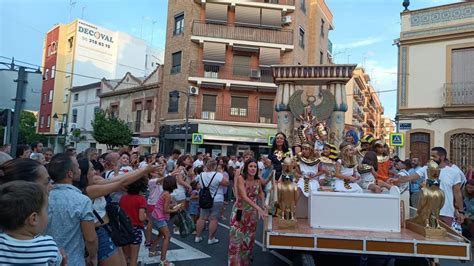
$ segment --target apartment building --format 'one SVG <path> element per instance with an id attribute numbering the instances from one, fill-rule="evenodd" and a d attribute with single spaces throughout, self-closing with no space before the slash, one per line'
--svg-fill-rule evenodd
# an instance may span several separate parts
<path id="1" fill-rule="evenodd" d="M 332 14 L 323 0 L 177 0 L 168 2 L 167 36 L 163 85 L 163 104 L 161 108 L 161 151 L 168 152 L 174 148 L 185 149 L 183 139 L 187 138 L 189 145 L 186 150 L 192 152 L 201 151 L 215 154 L 234 155 L 251 148 L 255 153 L 268 153 L 268 138 L 276 134 L 276 116 L 274 101 L 277 87 L 273 82 L 270 65 L 287 64 L 325 64 L 331 62 L 331 46 L 328 36 L 333 27 Z M 203 145 L 192 144 L 191 133 L 203 134 Z M 186 112 L 189 118 L 188 133 L 186 136 Z"/>
<path id="2" fill-rule="evenodd" d="M 369 74 L 365 72 L 364 68 L 358 67 L 353 71 L 353 76 L 346 85 L 346 92 L 348 108 L 345 114 L 346 129 L 353 129 L 361 135 L 366 134 L 371 134 L 377 138 L 383 138 L 382 134 L 384 126 L 384 120 L 382 116 L 384 111 L 377 93 L 370 83 L 370 78 Z"/>
<path id="3" fill-rule="evenodd" d="M 470 2 L 461 2 L 417 10 L 405 11 L 401 13 L 401 30 L 399 42 L 399 65 L 398 104 L 397 118 L 401 126 L 399 131 L 405 134 L 405 147 L 400 150 L 400 157 L 418 157 L 424 164 L 429 158 L 430 147 L 441 146 L 447 149 L 449 159 L 465 170 L 470 165 L 474 165 L 474 72 L 473 68 L 474 56 L 474 2 Z"/>

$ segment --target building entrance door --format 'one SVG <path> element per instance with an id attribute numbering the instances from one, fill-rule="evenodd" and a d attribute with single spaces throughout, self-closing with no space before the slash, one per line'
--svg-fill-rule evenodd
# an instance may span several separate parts
<path id="1" fill-rule="evenodd" d="M 420 165 L 425 165 L 428 161 L 430 157 L 430 135 L 427 133 L 412 133 L 410 136 L 410 158 L 418 158 L 420 163 Z"/>

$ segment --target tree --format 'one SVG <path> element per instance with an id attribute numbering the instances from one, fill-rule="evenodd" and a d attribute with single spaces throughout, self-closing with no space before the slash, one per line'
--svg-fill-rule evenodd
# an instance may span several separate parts
<path id="1" fill-rule="evenodd" d="M 107 145 L 107 148 L 110 149 L 130 144 L 132 140 L 132 133 L 126 123 L 122 120 L 112 115 L 105 111 L 101 110 L 95 114 L 94 121 L 91 122 L 93 129 L 92 135 L 95 140 L 100 143 Z"/>
<path id="2" fill-rule="evenodd" d="M 46 137 L 42 135 L 36 133 L 36 127 L 37 119 L 34 113 L 26 111 L 22 111 L 20 118 L 20 124 L 18 142 L 20 144 L 29 144 L 40 141 L 46 144 Z M 3 144 L 3 139 L 5 127 L 0 126 L 0 143 Z"/>

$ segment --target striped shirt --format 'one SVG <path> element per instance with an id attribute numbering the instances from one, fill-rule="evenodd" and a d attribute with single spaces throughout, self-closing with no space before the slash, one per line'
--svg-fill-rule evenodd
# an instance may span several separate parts
<path id="1" fill-rule="evenodd" d="M 62 260 L 59 250 L 56 244 L 53 240 L 51 236 L 41 236 L 28 240 L 19 240 L 11 237 L 4 233 L 0 233 L 0 265 L 60 265 Z"/>

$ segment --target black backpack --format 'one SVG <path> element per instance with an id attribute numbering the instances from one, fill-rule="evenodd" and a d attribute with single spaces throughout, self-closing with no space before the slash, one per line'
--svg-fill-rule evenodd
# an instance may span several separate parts
<path id="1" fill-rule="evenodd" d="M 109 219 L 109 223 L 105 227 L 115 245 L 120 247 L 128 245 L 132 243 L 135 239 L 131 222 L 129 218 L 125 212 L 116 204 L 108 203 L 106 206 L 107 215 Z M 94 214 L 101 224 L 105 223 L 94 209 Z"/>
<path id="2" fill-rule="evenodd" d="M 213 180 L 217 173 L 217 171 L 212 177 L 208 185 L 206 186 L 204 185 L 204 181 L 201 174 L 200 176 L 202 187 L 199 193 L 199 207 L 202 209 L 211 209 L 213 206 L 213 202 L 218 189 L 216 189 L 214 196 L 212 196 L 209 188 L 212 183 Z"/>

